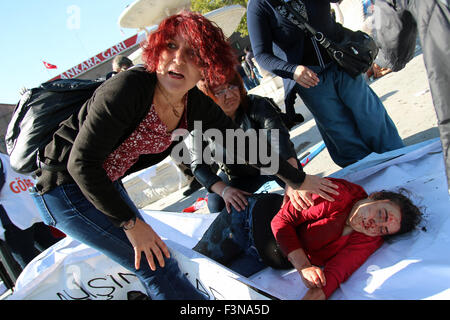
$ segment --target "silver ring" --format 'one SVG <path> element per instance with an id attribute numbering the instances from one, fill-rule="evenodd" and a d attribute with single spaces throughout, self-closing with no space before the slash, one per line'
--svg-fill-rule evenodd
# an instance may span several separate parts
<path id="1" fill-rule="evenodd" d="M 317 42 L 318 41 L 320 42 L 323 41 L 324 37 L 323 33 L 319 32 L 317 32 L 314 36 Z"/>
<path id="2" fill-rule="evenodd" d="M 341 51 L 335 51 L 333 54 L 336 60 L 341 60 L 343 57 L 343 52 Z M 340 56 L 340 57 L 337 56 L 341 55 Z"/>

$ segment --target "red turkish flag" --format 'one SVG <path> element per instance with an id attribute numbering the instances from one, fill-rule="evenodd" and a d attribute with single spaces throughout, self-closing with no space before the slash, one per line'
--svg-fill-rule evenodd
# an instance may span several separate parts
<path id="1" fill-rule="evenodd" d="M 46 62 L 44 61 L 42 61 L 44 65 L 47 69 L 57 69 L 57 66 Z"/>

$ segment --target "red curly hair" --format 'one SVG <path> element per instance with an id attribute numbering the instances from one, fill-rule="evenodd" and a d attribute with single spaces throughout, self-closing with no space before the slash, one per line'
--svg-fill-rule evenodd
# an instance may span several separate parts
<path id="1" fill-rule="evenodd" d="M 148 71 L 155 72 L 157 68 L 161 52 L 166 48 L 167 41 L 171 40 L 177 35 L 181 36 L 195 51 L 195 64 L 201 68 L 201 73 L 204 80 L 211 84 L 216 84 L 223 83 L 229 77 L 230 67 L 236 64 L 235 56 L 232 48 L 226 39 L 222 31 L 217 25 L 200 14 L 195 12 L 186 11 L 182 11 L 163 20 L 159 25 L 157 30 L 149 35 L 147 39 L 142 46 L 142 58 Z"/>

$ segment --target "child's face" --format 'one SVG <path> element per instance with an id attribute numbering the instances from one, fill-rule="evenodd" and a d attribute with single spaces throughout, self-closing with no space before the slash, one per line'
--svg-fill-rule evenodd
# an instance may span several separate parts
<path id="1" fill-rule="evenodd" d="M 350 216 L 349 221 L 351 226 L 354 230 L 370 236 L 380 236 L 394 234 L 400 230 L 401 215 L 400 206 L 389 200 L 368 200 L 359 204 L 353 214 Z"/>

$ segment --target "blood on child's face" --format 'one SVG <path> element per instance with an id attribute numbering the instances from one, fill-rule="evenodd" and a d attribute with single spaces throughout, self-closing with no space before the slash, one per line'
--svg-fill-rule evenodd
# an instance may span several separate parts
<path id="1" fill-rule="evenodd" d="M 369 201 L 361 204 L 356 210 L 354 214 L 350 219 L 350 223 L 354 230 L 365 234 L 369 236 L 382 236 L 396 233 L 400 230 L 401 214 L 400 206 L 389 200 L 376 200 L 374 201 Z"/>

